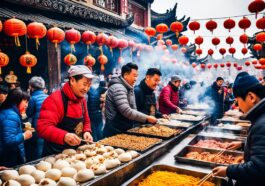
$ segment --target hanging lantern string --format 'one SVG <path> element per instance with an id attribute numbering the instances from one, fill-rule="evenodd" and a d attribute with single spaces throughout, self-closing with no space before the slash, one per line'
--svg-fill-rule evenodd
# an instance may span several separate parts
<path id="1" fill-rule="evenodd" d="M 225 38 L 230 36 L 231 37 L 239 37 L 242 35 L 233 35 L 227 34 L 229 35 L 218 35 L 220 36 L 216 35 L 203 35 L 193 36 L 189 36 L 189 38 L 198 38 L 196 37 L 200 36 L 204 38 L 212 38 L 216 37 L 221 38 Z M 253 36 L 248 36 L 251 37 Z"/>
<path id="2" fill-rule="evenodd" d="M 212 18 L 208 18 L 196 19 L 192 19 L 189 21 L 200 21 L 215 20 L 223 19 L 234 18 L 239 18 L 253 16 L 257 15 L 254 13 L 252 14 L 246 14 L 242 15 L 230 16 L 222 17 Z M 260 12 L 257 14 L 261 14 L 265 15 L 265 12 Z"/>

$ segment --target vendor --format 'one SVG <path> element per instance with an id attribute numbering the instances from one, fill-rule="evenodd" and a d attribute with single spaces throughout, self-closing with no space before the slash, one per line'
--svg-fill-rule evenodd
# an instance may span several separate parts
<path id="1" fill-rule="evenodd" d="M 68 72 L 69 74 L 69 81 L 65 83 L 61 90 L 56 91 L 46 98 L 46 99 L 43 103 L 37 123 L 37 130 L 40 137 L 44 138 L 43 156 L 59 153 L 63 150 L 67 148 L 76 148 L 81 142 L 81 138 L 88 142 L 92 142 L 93 140 L 91 133 L 90 119 L 89 119 L 87 106 L 85 96 L 90 88 L 92 79 L 94 76 L 89 68 L 83 65 L 77 65 L 75 66 L 71 66 Z"/>
<path id="2" fill-rule="evenodd" d="M 231 179 L 236 180 L 236 186 L 264 185 L 265 179 L 265 113 L 265 87 L 259 83 L 259 81 L 253 76 L 247 75 L 237 79 L 234 84 L 233 88 L 233 92 L 236 100 L 240 109 L 245 113 L 244 119 L 251 121 L 251 126 L 248 132 L 248 136 L 244 148 L 244 163 L 240 164 L 236 164 L 227 166 L 220 166 L 213 169 L 213 174 L 216 176 L 220 176 L 224 177 L 226 176 Z M 228 149 L 237 149 L 243 146 L 242 142 L 232 142 L 228 147 Z"/>

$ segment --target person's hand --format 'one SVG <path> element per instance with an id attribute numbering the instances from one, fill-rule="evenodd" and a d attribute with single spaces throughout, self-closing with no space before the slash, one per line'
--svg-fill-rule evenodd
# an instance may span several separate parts
<path id="1" fill-rule="evenodd" d="M 91 132 L 85 132 L 83 135 L 85 141 L 88 142 L 93 142 L 93 138 L 91 134 L 89 133 Z"/>
<path id="2" fill-rule="evenodd" d="M 176 112 L 180 114 L 181 112 L 182 114 L 182 109 L 179 108 L 179 106 L 176 110 Z"/>
<path id="3" fill-rule="evenodd" d="M 236 150 L 242 147 L 242 142 L 239 141 L 235 141 L 230 143 L 229 144 L 226 148 L 226 149 L 231 150 Z"/>
<path id="4" fill-rule="evenodd" d="M 32 136 L 32 132 L 30 130 L 26 130 L 23 134 L 24 138 L 24 140 L 27 140 L 31 138 Z"/>
<path id="5" fill-rule="evenodd" d="M 212 171 L 214 176 L 225 177 L 227 176 L 226 171 L 227 171 L 227 167 L 225 166 L 217 166 L 219 167 L 215 167 Z"/>
<path id="6" fill-rule="evenodd" d="M 165 119 L 170 119 L 170 117 L 168 115 L 164 114 L 161 116 Z"/>
<path id="7" fill-rule="evenodd" d="M 0 166 L 0 171 L 5 170 L 9 169 L 8 168 L 3 166 Z"/>
<path id="8" fill-rule="evenodd" d="M 76 134 L 72 133 L 67 133 L 64 138 L 64 142 L 69 145 L 72 146 L 76 146 L 80 144 L 81 142 L 81 140 Z"/>
<path id="9" fill-rule="evenodd" d="M 147 119 L 148 122 L 151 123 L 156 123 L 157 122 L 157 118 L 156 118 L 153 116 L 148 116 Z"/>
<path id="10" fill-rule="evenodd" d="M 223 90 L 221 89 L 217 91 L 219 92 L 217 93 L 222 94 Z"/>

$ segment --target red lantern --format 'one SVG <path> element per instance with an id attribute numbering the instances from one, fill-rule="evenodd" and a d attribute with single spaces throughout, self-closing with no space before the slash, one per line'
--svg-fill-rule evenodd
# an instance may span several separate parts
<path id="1" fill-rule="evenodd" d="M 133 40 L 129 40 L 128 42 L 128 46 L 132 48 L 136 47 L 135 46 L 135 42 Z"/>
<path id="2" fill-rule="evenodd" d="M 230 33 L 230 30 L 234 28 L 235 26 L 235 21 L 234 20 L 229 18 L 230 19 L 225 20 L 223 25 L 224 25 L 225 28 L 229 30 Z"/>
<path id="3" fill-rule="evenodd" d="M 27 50 L 26 53 L 19 58 L 20 64 L 25 67 L 27 67 L 27 71 L 26 71 L 29 75 L 31 72 L 31 68 L 35 66 L 37 63 L 37 59 L 34 55 L 30 54 Z"/>
<path id="4" fill-rule="evenodd" d="M 260 44 L 255 44 L 254 46 L 253 44 L 253 49 L 258 52 L 258 51 L 262 50 L 262 45 Z"/>
<path id="5" fill-rule="evenodd" d="M 261 58 L 260 57 L 259 62 L 261 65 L 265 65 L 265 58 Z"/>
<path id="6" fill-rule="evenodd" d="M 118 42 L 118 46 L 117 46 L 120 50 L 120 57 L 122 54 L 122 50 L 128 47 L 128 41 L 124 39 L 119 39 Z"/>
<path id="7" fill-rule="evenodd" d="M 64 57 L 64 63 L 68 66 L 74 65 L 77 61 L 77 60 L 76 56 L 70 53 Z"/>
<path id="8" fill-rule="evenodd" d="M 247 17 L 243 17 L 238 23 L 238 26 L 242 29 L 243 29 L 245 33 L 246 30 L 247 29 L 251 26 L 251 22 Z"/>
<path id="9" fill-rule="evenodd" d="M 36 40 L 36 47 L 38 50 L 38 46 L 40 45 L 39 39 L 41 39 L 46 36 L 47 31 L 46 27 L 41 23 L 35 22 L 30 23 L 27 27 L 27 34 L 29 38 L 32 38 Z"/>
<path id="10" fill-rule="evenodd" d="M 173 51 L 177 51 L 178 49 L 178 45 L 175 44 L 171 46 L 171 47 Z"/>
<path id="11" fill-rule="evenodd" d="M 107 35 L 103 33 L 99 33 L 96 37 L 96 41 L 99 46 L 102 46 L 107 44 L 108 40 L 108 35 Z"/>
<path id="12" fill-rule="evenodd" d="M 207 64 L 207 68 L 210 69 L 212 68 L 212 64 L 208 63 L 210 64 Z"/>
<path id="13" fill-rule="evenodd" d="M 265 69 L 265 65 L 262 65 L 261 68 L 262 69 L 264 70 Z"/>
<path id="14" fill-rule="evenodd" d="M 205 69 L 206 65 L 203 63 L 200 64 L 202 69 Z"/>
<path id="15" fill-rule="evenodd" d="M 81 38 L 82 42 L 86 44 L 87 45 L 87 49 L 89 49 L 89 46 L 94 43 L 95 43 L 96 39 L 96 34 L 94 32 L 90 31 L 85 31 L 84 33 L 83 31 Z"/>
<path id="16" fill-rule="evenodd" d="M 230 45 L 231 46 L 233 44 L 234 40 L 233 38 L 229 36 L 229 37 L 226 38 L 226 43 Z"/>
<path id="17" fill-rule="evenodd" d="M 206 28 L 213 33 L 214 29 L 218 28 L 217 27 L 217 23 L 215 21 L 211 20 L 209 20 L 206 24 Z"/>
<path id="18" fill-rule="evenodd" d="M 216 69 L 218 68 L 218 64 L 216 63 L 212 66 Z"/>
<path id="19" fill-rule="evenodd" d="M 105 55 L 101 54 L 98 58 L 98 60 L 101 65 L 101 71 L 104 71 L 105 67 L 104 66 L 108 61 L 108 59 Z"/>
<path id="20" fill-rule="evenodd" d="M 1 52 L 1 49 L 0 52 L 0 74 L 2 74 L 2 67 L 3 67 L 7 66 L 9 62 L 9 58 L 5 53 Z"/>
<path id="21" fill-rule="evenodd" d="M 236 68 L 237 68 L 238 64 L 236 63 L 235 62 L 233 66 Z"/>
<path id="22" fill-rule="evenodd" d="M 215 52 L 211 49 L 208 50 L 208 55 L 212 56 L 214 53 Z"/>
<path id="23" fill-rule="evenodd" d="M 189 38 L 186 36 L 183 36 L 179 37 L 178 41 L 181 45 L 185 46 L 189 41 Z"/>
<path id="24" fill-rule="evenodd" d="M 245 45 L 248 41 L 248 36 L 246 34 L 242 34 L 239 39 L 242 44 L 243 42 L 244 46 L 245 46 Z"/>
<path id="25" fill-rule="evenodd" d="M 75 51 L 75 49 L 74 45 L 80 41 L 81 40 L 81 36 L 80 32 L 73 28 L 71 29 L 66 31 L 65 34 L 66 41 L 70 43 L 71 47 L 71 50 Z"/>
<path id="26" fill-rule="evenodd" d="M 65 34 L 63 30 L 57 27 L 52 27 L 54 28 L 50 28 L 47 32 L 47 39 L 51 42 L 55 44 L 55 48 L 57 48 L 58 44 L 59 43 L 60 43 L 64 40 L 65 36 Z"/>
<path id="27" fill-rule="evenodd" d="M 18 19 L 14 18 L 13 18 L 6 20 L 4 23 L 4 33 L 7 35 L 15 38 L 15 45 L 18 46 L 22 46 L 20 45 L 19 36 L 22 36 L 26 34 L 27 33 L 27 29 L 26 24 L 22 21 Z"/>
<path id="28" fill-rule="evenodd" d="M 156 39 L 158 40 L 162 40 L 163 36 L 163 34 L 158 34 Z"/>
<path id="29" fill-rule="evenodd" d="M 249 12 L 254 13 L 256 14 L 256 18 L 257 18 L 257 14 L 262 11 L 264 10 L 265 6 L 265 2 L 262 0 L 255 0 L 251 2 L 248 7 Z"/>
<path id="30" fill-rule="evenodd" d="M 160 25 L 159 23 L 156 27 L 156 31 L 159 33 L 161 33 L 161 40 L 163 36 L 163 33 L 168 32 L 168 26 L 166 24 L 162 23 Z"/>
<path id="31" fill-rule="evenodd" d="M 155 36 L 156 32 L 156 30 L 152 27 L 147 27 L 147 29 L 146 27 L 144 31 L 148 37 L 148 41 L 150 44 L 150 38 L 154 36 Z"/>
<path id="32" fill-rule="evenodd" d="M 257 60 L 253 60 L 252 63 L 254 65 L 256 65 L 258 63 Z"/>
<path id="33" fill-rule="evenodd" d="M 217 49 L 217 45 L 221 44 L 220 43 L 220 39 L 216 37 L 215 36 L 212 40 L 212 44 L 216 46 Z"/>
<path id="34" fill-rule="evenodd" d="M 227 62 L 226 65 L 229 69 L 231 67 L 231 63 L 229 62 Z"/>
<path id="35" fill-rule="evenodd" d="M 96 62 L 95 58 L 90 55 L 87 55 L 84 59 L 84 65 L 85 65 L 91 69 L 92 69 L 92 66 L 94 66 Z"/>
<path id="36" fill-rule="evenodd" d="M 160 46 L 165 45 L 165 42 L 162 40 L 158 40 L 157 45 Z"/>
<path id="37" fill-rule="evenodd" d="M 182 49 L 181 47 L 181 52 L 184 53 L 186 53 L 187 50 L 184 46 Z"/>
<path id="38" fill-rule="evenodd" d="M 239 71 L 241 71 L 242 70 L 242 66 L 238 66 L 237 69 Z"/>
<path id="39" fill-rule="evenodd" d="M 198 46 L 199 44 L 199 49 L 201 44 L 202 44 L 204 40 L 203 39 L 201 36 L 199 36 L 195 38 L 195 42 Z"/>
<path id="40" fill-rule="evenodd" d="M 192 63 L 192 67 L 194 68 L 198 65 L 195 63 L 196 62 Z"/>
<path id="41" fill-rule="evenodd" d="M 2 31 L 3 25 L 2 26 L 2 21 L 0 19 L 0 33 Z"/>
<path id="42" fill-rule="evenodd" d="M 242 48 L 242 50 L 241 51 L 243 55 L 247 54 L 248 50 L 247 48 Z"/>
<path id="43" fill-rule="evenodd" d="M 255 67 L 254 65 L 255 69 L 261 69 L 261 65 L 255 65 Z"/>
<path id="44" fill-rule="evenodd" d="M 171 61 L 174 65 L 175 64 L 177 63 L 177 59 L 176 58 L 172 58 Z"/>
<path id="45" fill-rule="evenodd" d="M 229 52 L 232 56 L 233 57 L 236 51 L 237 50 L 233 47 L 229 48 L 228 52 L 229 50 Z"/>
<path id="46" fill-rule="evenodd" d="M 196 31 L 200 29 L 200 23 L 196 21 L 193 21 L 188 24 L 190 25 L 188 25 L 190 30 L 194 31 L 194 33 L 195 35 L 195 31 Z"/>
<path id="47" fill-rule="evenodd" d="M 199 57 L 202 53 L 202 49 L 198 48 L 200 49 L 196 49 L 196 53 Z"/>
<path id="48" fill-rule="evenodd" d="M 260 29 L 264 30 L 265 28 L 265 17 L 263 17 L 259 19 L 256 21 L 256 26 L 259 30 Z"/>
<path id="49" fill-rule="evenodd" d="M 166 40 L 166 45 L 169 46 L 173 45 L 172 44 L 172 41 L 169 39 Z"/>
<path id="50" fill-rule="evenodd" d="M 177 38 L 179 34 L 183 29 L 183 24 L 180 22 L 176 21 L 172 23 L 171 22 L 170 29 L 173 33 L 174 31 L 176 35 Z"/>
<path id="51" fill-rule="evenodd" d="M 223 57 L 224 59 L 224 54 L 226 53 L 226 49 L 225 48 L 221 48 L 220 47 L 219 52 Z"/>
<path id="52" fill-rule="evenodd" d="M 248 61 L 246 61 L 245 64 L 246 66 L 250 66 L 250 62 Z"/>
<path id="53" fill-rule="evenodd" d="M 119 42 L 117 38 L 114 36 L 110 36 L 109 38 L 108 36 L 108 40 L 107 44 L 110 49 L 111 53 L 113 53 L 112 50 L 112 49 L 117 47 L 118 46 L 118 42 Z"/>
<path id="54" fill-rule="evenodd" d="M 226 67 L 225 66 L 225 64 L 221 63 L 220 66 L 222 68 Z"/>
<path id="55" fill-rule="evenodd" d="M 256 40 L 259 42 L 264 43 L 265 41 L 265 32 L 260 32 L 262 33 L 258 33 L 256 36 Z"/>

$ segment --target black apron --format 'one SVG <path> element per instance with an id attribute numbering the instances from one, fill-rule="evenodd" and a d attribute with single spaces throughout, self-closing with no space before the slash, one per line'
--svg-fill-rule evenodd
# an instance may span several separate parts
<path id="1" fill-rule="evenodd" d="M 83 126 L 84 118 L 83 120 L 84 110 L 84 106 L 82 101 L 82 113 L 83 113 L 81 118 L 75 118 L 67 117 L 68 99 L 68 98 L 63 91 L 61 91 L 64 108 L 64 116 L 62 120 L 56 127 L 66 131 L 70 133 L 73 133 L 82 138 L 83 134 Z M 61 153 L 64 149 L 72 148 L 76 148 L 79 146 L 71 146 L 67 144 L 65 144 L 61 145 L 56 143 L 50 142 L 45 140 L 44 142 L 43 157 L 49 155 Z"/>

